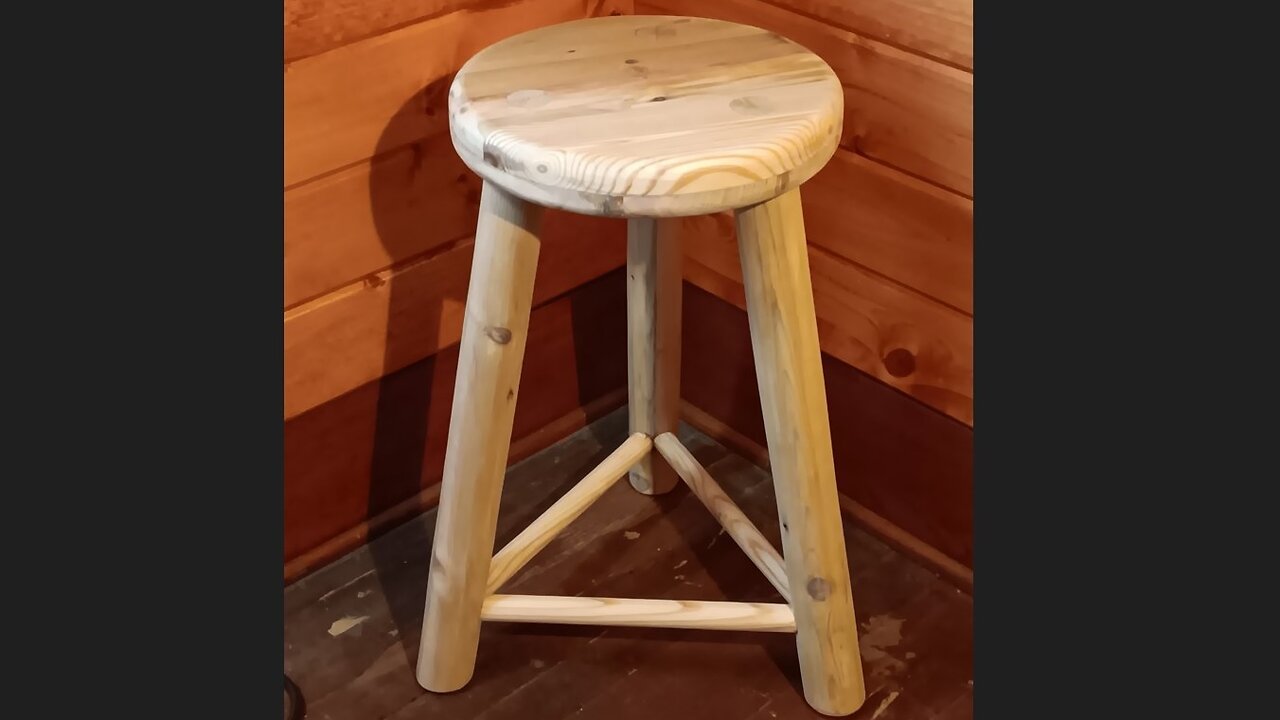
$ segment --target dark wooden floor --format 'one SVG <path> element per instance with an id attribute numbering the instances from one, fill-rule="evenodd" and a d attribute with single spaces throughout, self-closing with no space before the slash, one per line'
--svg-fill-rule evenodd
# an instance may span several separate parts
<path id="1" fill-rule="evenodd" d="M 801 693 L 793 638 L 790 634 L 484 624 L 474 680 L 463 690 L 443 696 L 424 692 L 413 675 L 435 515 L 431 511 L 285 589 L 285 669 L 300 688 L 312 720 L 433 719 L 637 719 L 758 720 L 822 717 L 808 708 Z M 620 481 L 503 589 L 515 593 L 781 602 L 777 594 L 685 487 L 656 499 L 637 494 Z M 845 525 L 869 699 L 854 718 L 959 720 L 972 717 L 972 598 L 855 527 Z M 509 469 L 500 517 L 498 544 L 503 545 L 622 441 L 627 429 L 624 409 Z M 768 474 L 697 432 L 684 427 L 681 439 L 777 547 L 776 507 Z"/>

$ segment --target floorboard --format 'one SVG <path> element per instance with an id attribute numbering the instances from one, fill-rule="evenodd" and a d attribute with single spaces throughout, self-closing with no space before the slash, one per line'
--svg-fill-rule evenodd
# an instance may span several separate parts
<path id="1" fill-rule="evenodd" d="M 793 638 L 788 634 L 606 628 L 485 623 L 475 677 L 465 689 L 442 696 L 424 692 L 413 677 L 435 513 L 431 510 L 284 589 L 286 672 L 301 690 L 312 720 L 550 720 L 568 717 L 583 720 L 766 720 L 821 717 L 803 702 Z M 658 498 L 643 497 L 622 480 L 550 544 L 501 590 L 510 593 L 583 595 L 781 602 L 781 598 L 685 487 Z M 959 720 L 972 717 L 972 597 L 848 523 L 845 528 L 869 697 L 855 718 Z M 626 438 L 626 409 L 612 414 L 509 469 L 502 499 L 497 545 L 503 545 Z M 679 437 L 769 539 L 779 545 L 775 500 L 769 474 L 686 425 Z"/>

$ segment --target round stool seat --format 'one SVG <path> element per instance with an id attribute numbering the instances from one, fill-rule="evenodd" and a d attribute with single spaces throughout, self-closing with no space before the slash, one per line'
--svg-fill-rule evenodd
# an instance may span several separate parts
<path id="1" fill-rule="evenodd" d="M 823 60 L 794 42 L 760 28 L 708 19 L 660 16 L 613 16 L 576 21 L 529 31 L 500 41 L 475 55 L 458 72 L 449 93 L 450 129 L 456 150 L 467 165 L 486 180 L 527 201 L 586 214 L 613 216 L 684 216 L 741 208 L 773 198 L 807 181 L 830 159 L 840 139 L 844 98 L 837 76 Z"/>

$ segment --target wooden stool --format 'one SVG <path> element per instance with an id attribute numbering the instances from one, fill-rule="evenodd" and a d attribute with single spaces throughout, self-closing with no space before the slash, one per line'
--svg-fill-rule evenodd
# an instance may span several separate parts
<path id="1" fill-rule="evenodd" d="M 473 675 L 482 620 L 795 632 L 805 695 L 812 708 L 829 715 L 849 715 L 863 703 L 865 695 L 835 477 L 817 330 L 798 187 L 831 159 L 842 133 L 842 85 L 822 59 L 777 34 L 744 25 L 695 18 L 619 16 L 583 20 L 526 32 L 486 48 L 463 66 L 449 91 L 450 127 L 455 148 L 467 165 L 484 178 L 417 669 L 421 686 L 438 693 L 460 689 Z M 537 259 L 540 206 L 628 219 L 627 263 L 630 438 L 495 556 L 491 557 L 529 319 Z M 785 551 L 781 557 L 676 438 L 680 384 L 681 252 L 674 217 L 735 210 L 751 335 Z M 632 487 L 648 495 L 666 493 L 682 478 L 777 589 L 787 604 L 502 595 L 495 591 L 628 470 Z"/>

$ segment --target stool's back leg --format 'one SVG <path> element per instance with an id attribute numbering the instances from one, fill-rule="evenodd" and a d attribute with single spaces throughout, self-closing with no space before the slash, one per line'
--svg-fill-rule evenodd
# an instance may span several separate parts
<path id="1" fill-rule="evenodd" d="M 505 472 L 530 314 L 539 244 L 537 226 L 541 210 L 486 182 L 483 188 L 465 312 L 418 661 L 417 678 L 424 688 L 442 693 L 459 689 L 469 681 L 474 670 L 489 563 L 493 553 L 500 496 Z"/>
<path id="2" fill-rule="evenodd" d="M 736 212 L 738 239 L 757 376 L 781 523 L 784 556 L 797 628 L 797 645 L 806 699 L 817 711 L 830 715 L 848 715 L 863 705 L 865 693 L 842 524 L 839 510 L 825 392 L 799 190 L 793 190 L 774 199 Z"/>
<path id="3" fill-rule="evenodd" d="M 655 437 L 664 432 L 676 432 L 679 419 L 682 265 L 677 223 L 674 219 L 630 218 L 628 223 L 627 280 L 628 304 L 628 370 L 630 431 Z M 651 453 L 632 468 L 629 478 L 632 487 L 641 493 L 653 495 L 666 493 L 675 487 L 679 477 L 659 453 Z"/>

